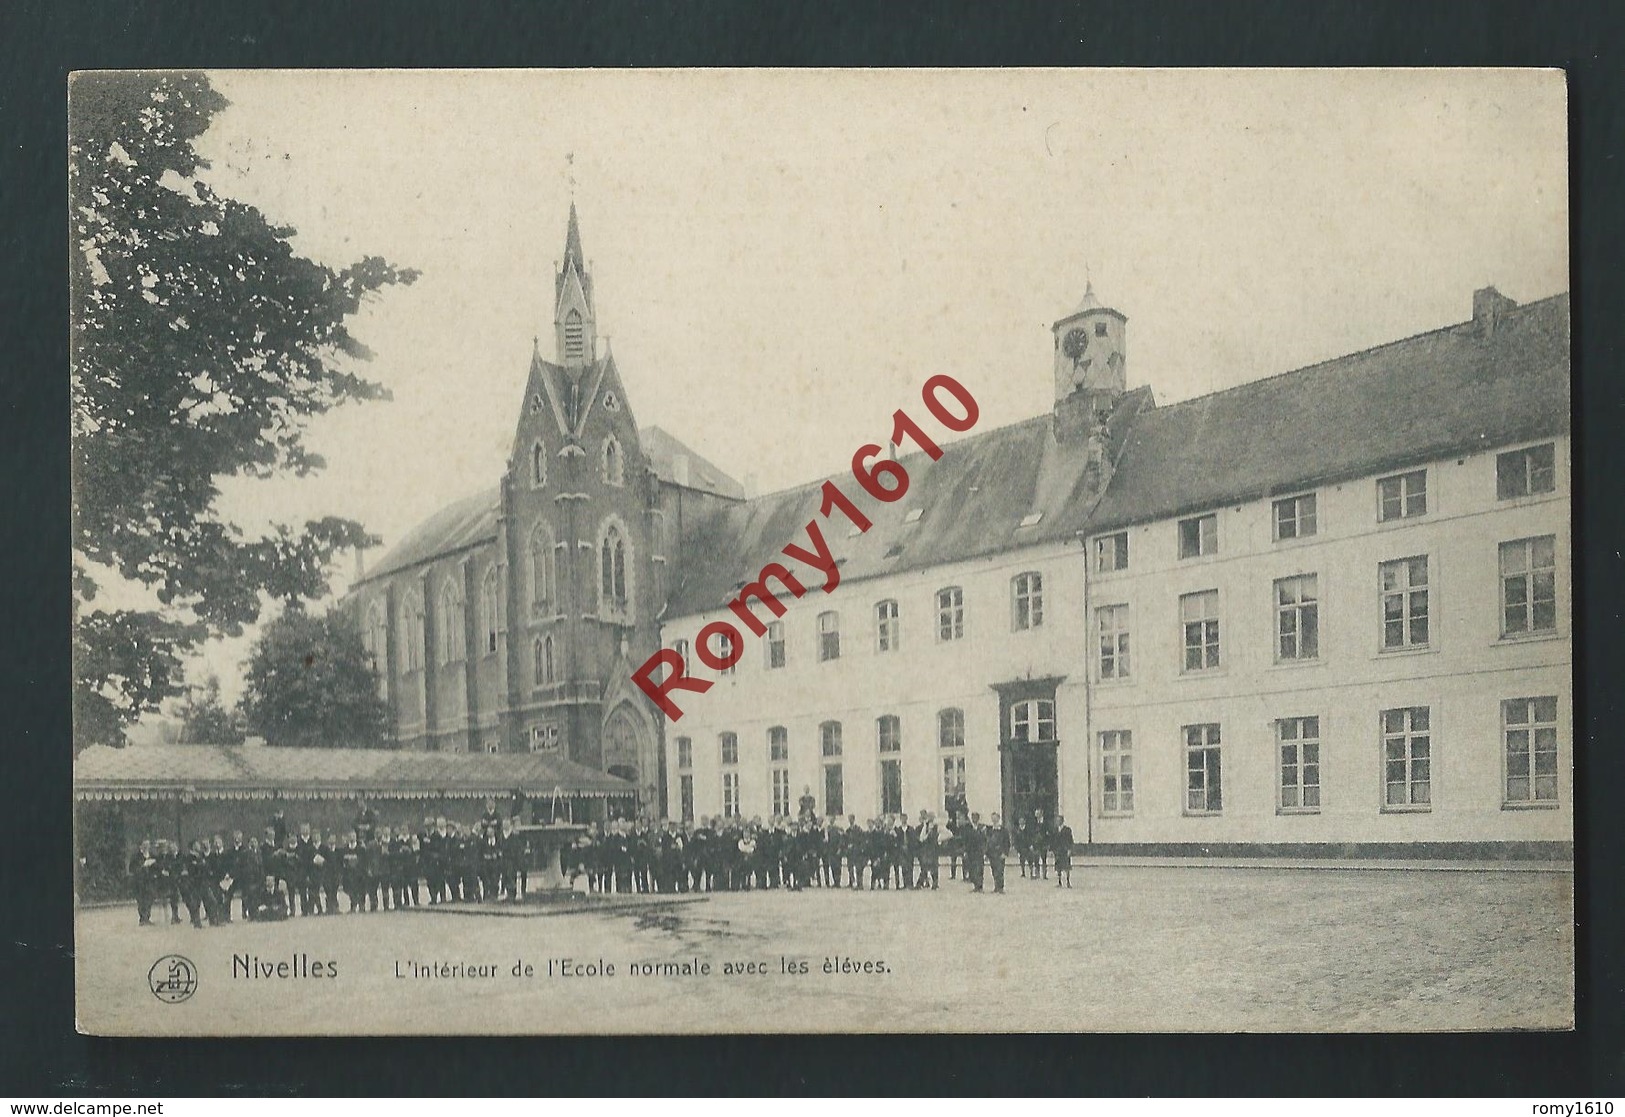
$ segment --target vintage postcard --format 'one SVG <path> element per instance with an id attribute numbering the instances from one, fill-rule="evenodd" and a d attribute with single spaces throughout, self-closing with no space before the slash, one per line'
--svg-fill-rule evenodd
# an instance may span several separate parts
<path id="1" fill-rule="evenodd" d="M 1569 209 L 1565 79 L 1555 70 L 714 71 L 83 71 L 70 79 L 77 1013 L 81 1030 L 104 1035 L 1567 1029 L 1574 1018 Z"/>

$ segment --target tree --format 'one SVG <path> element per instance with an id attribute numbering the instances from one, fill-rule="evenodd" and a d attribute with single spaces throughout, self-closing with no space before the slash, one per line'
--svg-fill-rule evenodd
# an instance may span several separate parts
<path id="1" fill-rule="evenodd" d="M 351 615 L 336 607 L 321 616 L 311 616 L 295 604 L 264 627 L 250 655 L 243 706 L 250 731 L 262 735 L 269 745 L 308 747 L 378 747 L 386 743 L 389 713 L 378 689 L 378 676 L 364 646 L 359 626 Z"/>
<path id="2" fill-rule="evenodd" d="M 245 735 L 236 714 L 225 707 L 221 699 L 219 678 L 211 674 L 201 689 L 201 693 L 190 695 L 182 713 L 181 744 L 218 744 L 235 745 L 243 743 Z"/>
<path id="3" fill-rule="evenodd" d="M 344 402 L 388 398 L 385 390 L 354 372 L 370 354 L 345 325 L 369 295 L 390 284 L 412 282 L 418 274 L 370 256 L 338 272 L 292 252 L 293 229 L 272 224 L 258 209 L 221 196 L 196 177 L 205 165 L 192 145 L 227 103 L 202 73 L 98 72 L 75 76 L 70 91 L 70 144 L 73 535 L 75 607 L 75 748 L 98 742 L 123 744 L 123 727 L 182 690 L 181 658 L 208 637 L 234 636 L 258 619 L 265 597 L 288 602 L 318 598 L 328 591 L 327 566 L 338 549 L 376 544 L 359 523 L 331 516 L 252 537 L 217 513 L 218 481 L 227 476 L 304 475 L 325 464 L 302 443 L 308 420 Z M 93 563 L 151 590 L 159 608 L 100 608 Z"/>

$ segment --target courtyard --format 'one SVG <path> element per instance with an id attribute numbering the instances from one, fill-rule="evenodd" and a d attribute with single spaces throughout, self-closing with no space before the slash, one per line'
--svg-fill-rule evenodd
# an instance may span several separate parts
<path id="1" fill-rule="evenodd" d="M 196 930 L 187 924 L 137 927 L 134 905 L 82 909 L 77 926 L 78 1017 L 81 1029 L 98 1034 L 527 1033 L 922 1031 L 1398 1031 L 1565 1028 L 1573 1021 L 1573 875 L 1562 867 L 1321 868 L 1099 863 L 1082 862 L 1069 890 L 1010 874 L 1005 895 L 977 894 L 945 876 L 938 892 L 818 890 L 710 894 L 695 902 L 533 916 L 417 911 L 348 915 Z M 176 1004 L 155 997 L 148 971 L 167 954 L 184 955 L 198 974 L 195 994 Z"/>

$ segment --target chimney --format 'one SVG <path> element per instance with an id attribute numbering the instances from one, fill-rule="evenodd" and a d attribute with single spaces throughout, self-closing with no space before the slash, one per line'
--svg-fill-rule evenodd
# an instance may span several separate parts
<path id="1" fill-rule="evenodd" d="M 365 569 L 364 548 L 357 546 L 354 550 L 354 580 L 358 581 L 365 575 Z"/>
<path id="2" fill-rule="evenodd" d="M 1518 304 L 1513 300 L 1503 295 L 1492 285 L 1473 292 L 1473 323 L 1480 336 L 1489 337 L 1494 334 L 1499 320 L 1508 312 L 1516 308 Z"/>

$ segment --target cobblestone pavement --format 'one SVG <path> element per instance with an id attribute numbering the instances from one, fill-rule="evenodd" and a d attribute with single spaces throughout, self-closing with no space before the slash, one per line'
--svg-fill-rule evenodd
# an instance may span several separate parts
<path id="1" fill-rule="evenodd" d="M 513 919 L 433 912 L 360 914 L 195 930 L 186 924 L 137 928 L 133 906 L 81 911 L 78 933 L 79 1020 L 85 1031 L 111 1034 L 1001 1030 L 1432 1030 L 1569 1027 L 1573 1018 L 1572 876 L 1567 872 L 1315 870 L 1081 865 L 1070 891 L 1010 874 L 1006 895 L 971 894 L 961 882 L 944 880 L 940 892 L 827 891 L 714 894 L 706 903 Z M 147 986 L 152 963 L 169 952 L 190 958 L 199 974 L 195 996 L 165 1004 Z M 337 977 L 248 976 L 300 958 L 337 964 Z M 488 968 L 490 976 L 417 976 L 436 963 Z M 574 971 L 600 965 L 614 974 L 561 976 L 563 958 Z M 676 974 L 684 962 L 711 967 L 706 976 Z"/>

